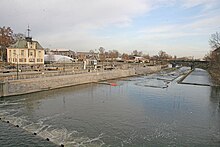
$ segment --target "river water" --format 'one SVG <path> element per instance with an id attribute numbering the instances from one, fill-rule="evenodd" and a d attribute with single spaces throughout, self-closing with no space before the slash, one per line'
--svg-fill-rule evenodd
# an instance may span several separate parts
<path id="1" fill-rule="evenodd" d="M 182 74 L 187 72 L 190 68 L 182 68 L 175 71 L 163 72 L 147 76 L 126 78 L 107 82 L 112 83 L 116 83 L 116 85 L 98 84 L 89 84 L 36 93 L 19 96 L 3 98 L 0 99 L 0 115 L 1 119 L 0 128 L 0 132 L 4 132 L 13 128 L 12 125 L 19 125 L 20 127 L 6 133 L 0 139 L 0 147 L 6 144 L 3 140 L 9 138 L 13 134 L 17 134 L 17 142 L 24 142 L 20 137 L 27 131 L 30 136 L 37 132 L 37 136 L 28 137 L 30 141 L 26 142 L 26 146 L 34 146 L 32 142 L 38 142 L 38 146 L 53 146 L 63 144 L 66 146 L 101 146 L 105 147 L 110 146 L 114 147 L 121 146 L 127 147 L 132 146 L 142 147 L 151 146 L 220 146 L 220 87 L 216 87 L 186 84 L 176 84 Z M 196 81 L 210 82 L 207 72 L 197 68 L 193 73 L 186 78 L 187 82 Z M 49 138 L 54 144 L 47 144 L 41 139 Z M 13 146 L 15 140 L 7 140 L 7 146 Z M 10 126 L 3 121 L 10 121 Z M 25 131 L 19 131 L 20 128 Z"/>

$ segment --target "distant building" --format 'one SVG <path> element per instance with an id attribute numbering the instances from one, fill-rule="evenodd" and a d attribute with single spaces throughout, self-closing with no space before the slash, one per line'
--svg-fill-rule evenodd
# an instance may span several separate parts
<path id="1" fill-rule="evenodd" d="M 31 37 L 25 37 L 27 38 L 22 38 L 20 39 L 14 44 L 7 48 L 7 61 L 8 63 L 12 63 L 22 65 L 40 65 L 44 64 L 44 50 L 42 46 L 37 41 L 33 41 Z"/>
<path id="2" fill-rule="evenodd" d="M 72 58 L 67 56 L 59 55 L 45 55 L 44 58 L 45 63 L 71 63 L 76 61 Z"/>
<path id="3" fill-rule="evenodd" d="M 88 59 L 98 59 L 99 57 L 99 53 L 89 52 L 77 52 L 76 55 L 78 60 L 81 61 Z"/>
<path id="4" fill-rule="evenodd" d="M 75 58 L 75 52 L 71 50 L 67 49 L 51 49 L 50 52 L 55 55 L 59 55 L 66 56 L 73 58 Z"/>

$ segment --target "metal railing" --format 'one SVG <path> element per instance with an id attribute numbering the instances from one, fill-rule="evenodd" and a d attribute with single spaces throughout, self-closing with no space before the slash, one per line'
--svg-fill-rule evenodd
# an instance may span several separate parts
<path id="1" fill-rule="evenodd" d="M 16 80 L 29 79 L 40 78 L 49 77 L 60 76 L 71 75 L 82 74 L 89 73 L 104 72 L 108 72 L 108 70 L 104 70 L 103 68 L 99 69 L 93 70 L 95 69 L 78 70 L 69 69 L 58 71 L 45 71 L 47 70 L 41 71 L 23 72 L 19 72 L 18 77 L 17 76 L 16 72 L 4 73 L 3 75 L 1 72 L 0 77 L 0 81 L 7 81 Z M 132 64 L 127 65 L 125 64 L 121 64 L 121 66 L 117 66 L 110 70 L 126 70 L 130 68 L 140 67 L 140 65 L 138 64 Z M 141 66 L 144 67 L 146 66 Z"/>

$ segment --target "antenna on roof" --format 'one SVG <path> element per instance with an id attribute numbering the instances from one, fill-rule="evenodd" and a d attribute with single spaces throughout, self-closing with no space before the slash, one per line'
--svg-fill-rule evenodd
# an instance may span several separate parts
<path id="1" fill-rule="evenodd" d="M 28 34 L 27 38 L 28 37 L 31 37 L 29 36 L 30 34 L 30 30 L 31 32 L 29 25 L 28 26 L 28 30 L 27 28 Z"/>
<path id="2" fill-rule="evenodd" d="M 31 42 L 32 41 L 32 37 L 30 37 L 30 32 L 31 30 L 28 24 L 27 32 L 28 30 L 28 35 L 29 36 L 25 37 L 27 41 Z"/>

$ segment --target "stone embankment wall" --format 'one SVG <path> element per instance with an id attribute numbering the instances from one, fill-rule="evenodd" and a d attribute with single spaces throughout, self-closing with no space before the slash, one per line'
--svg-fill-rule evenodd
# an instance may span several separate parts
<path id="1" fill-rule="evenodd" d="M 54 89 L 69 86 L 88 83 L 101 81 L 102 80 L 113 79 L 123 77 L 131 76 L 135 75 L 135 70 L 130 69 L 128 70 L 115 70 L 102 72 L 90 73 L 77 74 L 60 76 L 49 77 L 39 78 L 27 79 L 17 80 L 7 81 L 0 83 L 0 97 L 3 96 L 17 95 L 22 94 L 29 93 L 46 90 Z"/>
<path id="2" fill-rule="evenodd" d="M 157 71 L 161 70 L 161 66 L 148 66 L 144 67 L 136 67 L 135 69 L 135 73 L 138 74 L 148 74 L 153 73 Z"/>
<path id="3" fill-rule="evenodd" d="M 116 70 L 100 72 L 90 73 L 77 74 L 51 77 L 38 78 L 28 79 L 5 81 L 0 83 L 0 97 L 7 96 L 17 95 L 35 92 L 53 89 L 70 86 L 89 83 L 94 82 L 96 82 L 104 80 L 112 79 L 124 77 L 133 76 L 137 74 L 142 74 L 145 70 L 145 73 L 151 73 L 160 70 L 160 67 L 156 67 L 152 66 L 153 67 L 141 68 L 122 70 Z"/>

